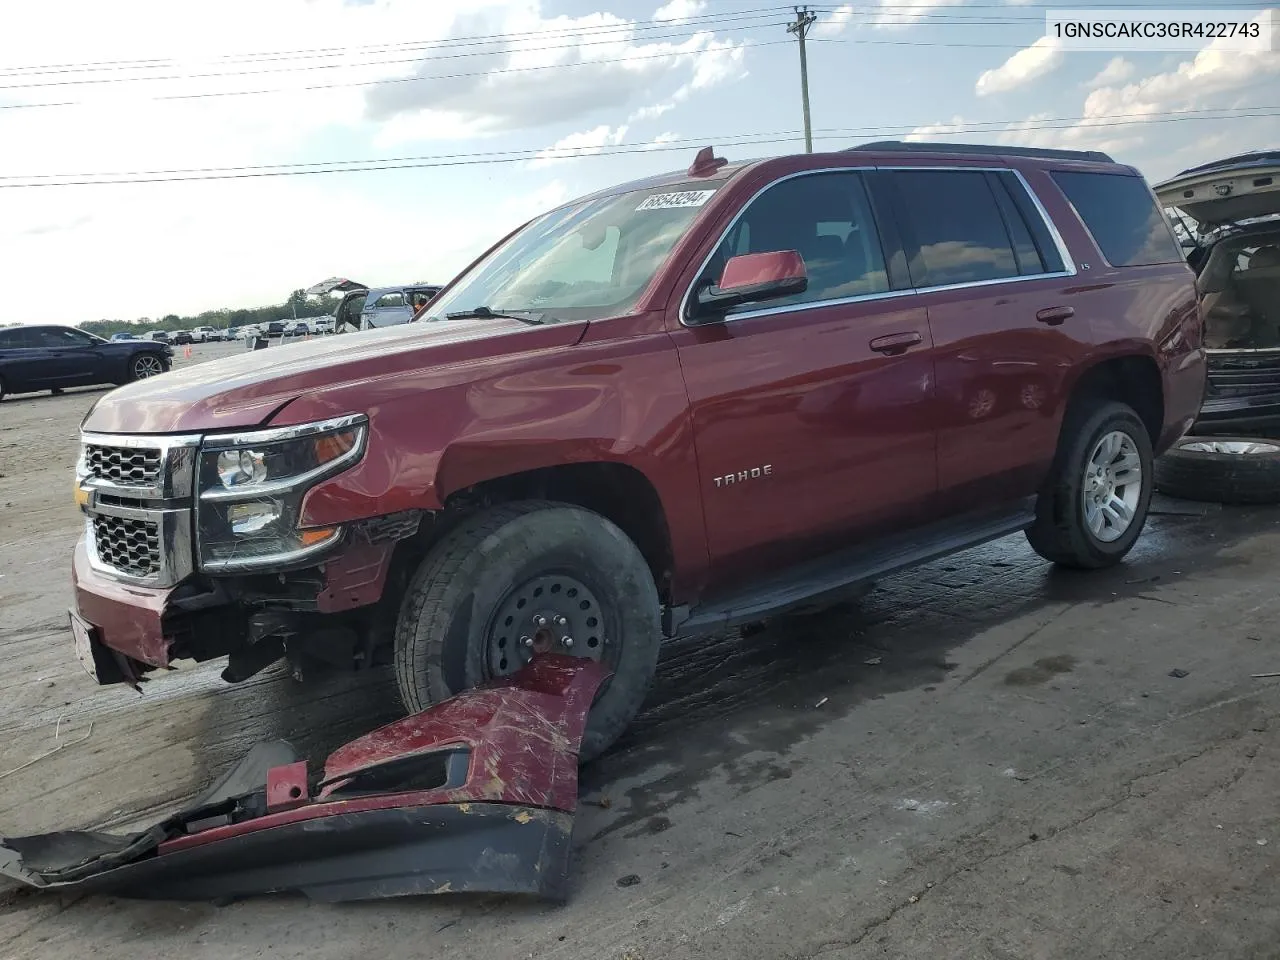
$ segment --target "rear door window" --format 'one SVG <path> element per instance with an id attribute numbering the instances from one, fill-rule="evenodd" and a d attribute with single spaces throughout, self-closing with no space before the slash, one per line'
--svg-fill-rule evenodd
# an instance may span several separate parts
<path id="1" fill-rule="evenodd" d="M 1118 174 L 1069 171 L 1054 171 L 1052 176 L 1092 235 L 1110 266 L 1123 267 L 1182 262 L 1183 255 L 1169 225 L 1144 181 L 1140 177 Z"/>
<path id="2" fill-rule="evenodd" d="M 1014 278 L 1022 274 L 1012 239 L 991 184 L 983 171 L 910 170 L 894 172 L 902 217 L 902 225 L 912 279 L 917 287 L 931 287 Z"/>

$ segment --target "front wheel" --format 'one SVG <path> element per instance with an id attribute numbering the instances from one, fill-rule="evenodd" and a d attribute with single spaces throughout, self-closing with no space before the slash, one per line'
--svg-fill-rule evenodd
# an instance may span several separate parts
<path id="1" fill-rule="evenodd" d="M 518 671 L 536 653 L 549 652 L 604 661 L 614 674 L 599 691 L 590 713 L 579 757 L 585 762 L 602 754 L 629 725 L 647 693 L 655 670 L 660 642 L 659 598 L 650 570 L 638 548 L 616 525 L 598 514 L 570 505 L 546 502 L 526 502 L 493 507 L 460 522 L 432 548 L 410 583 L 402 603 L 395 635 L 395 672 L 405 707 L 415 713 L 460 691 Z"/>
<path id="2" fill-rule="evenodd" d="M 135 381 L 149 378 L 165 372 L 165 364 L 161 358 L 151 353 L 142 353 L 134 357 L 130 365 L 130 380 Z"/>
<path id="3" fill-rule="evenodd" d="M 1049 479 L 1038 497 L 1036 521 L 1026 534 L 1030 544 L 1042 557 L 1062 566 L 1083 569 L 1098 569 L 1119 563 L 1134 545 L 1145 523 L 1153 488 L 1152 444 L 1145 426 L 1133 409 L 1123 403 L 1106 401 L 1090 407 L 1079 407 L 1069 412 Z"/>

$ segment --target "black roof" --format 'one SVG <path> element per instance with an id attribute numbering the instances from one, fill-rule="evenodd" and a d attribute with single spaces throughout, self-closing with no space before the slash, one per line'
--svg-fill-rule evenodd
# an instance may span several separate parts
<path id="1" fill-rule="evenodd" d="M 1031 158 L 1115 163 L 1114 158 L 1100 151 L 1084 151 L 993 145 L 885 140 L 845 148 L 845 152 L 884 152 L 965 154 L 1026 157 Z"/>

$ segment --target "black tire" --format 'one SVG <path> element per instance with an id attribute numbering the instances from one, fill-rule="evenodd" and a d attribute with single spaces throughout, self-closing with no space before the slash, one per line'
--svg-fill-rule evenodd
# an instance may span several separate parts
<path id="1" fill-rule="evenodd" d="M 491 679 L 489 626 L 508 596 L 521 585 L 543 575 L 569 575 L 587 587 L 599 601 L 603 632 L 599 655 L 610 662 L 614 675 L 599 693 L 590 714 L 580 754 L 583 763 L 602 754 L 632 721 L 651 685 L 661 640 L 660 603 L 651 573 L 638 548 L 616 525 L 598 514 L 567 504 L 533 501 L 490 508 L 460 522 L 433 547 L 413 577 L 403 599 L 395 634 L 395 675 L 404 704 L 411 713 Z"/>
<path id="2" fill-rule="evenodd" d="M 1272 504 L 1280 502 L 1280 439 L 1233 436 L 1189 436 L 1180 440 L 1155 462 L 1155 486 L 1161 493 L 1174 498 L 1230 504 Z"/>
<path id="3" fill-rule="evenodd" d="M 1122 403 L 1104 400 L 1091 403 L 1077 403 L 1069 410 L 1049 477 L 1039 496 L 1034 524 L 1026 531 L 1027 539 L 1038 554 L 1060 566 L 1079 569 L 1099 569 L 1119 563 L 1134 545 L 1146 521 L 1153 488 L 1152 450 L 1150 437 L 1144 424 L 1132 408 Z M 1117 538 L 1108 542 L 1095 534 L 1088 525 L 1085 508 L 1086 466 L 1091 455 L 1104 436 L 1118 431 L 1128 436 L 1139 457 L 1141 480 L 1129 525 Z"/>

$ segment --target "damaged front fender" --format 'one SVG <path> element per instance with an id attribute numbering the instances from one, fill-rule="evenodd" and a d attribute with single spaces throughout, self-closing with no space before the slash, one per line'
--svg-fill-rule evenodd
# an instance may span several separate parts
<path id="1" fill-rule="evenodd" d="M 288 743 L 260 744 L 191 806 L 146 830 L 128 835 L 73 831 L 0 839 L 0 873 L 36 889 L 64 892 L 102 892 L 148 899 L 221 899 L 288 891 L 331 902 L 448 892 L 518 893 L 560 901 L 566 896 L 573 816 L 576 807 L 578 755 L 590 705 L 610 673 L 596 661 L 542 654 L 514 676 L 456 696 L 346 744 L 330 755 L 321 774 L 312 777 Z"/>

